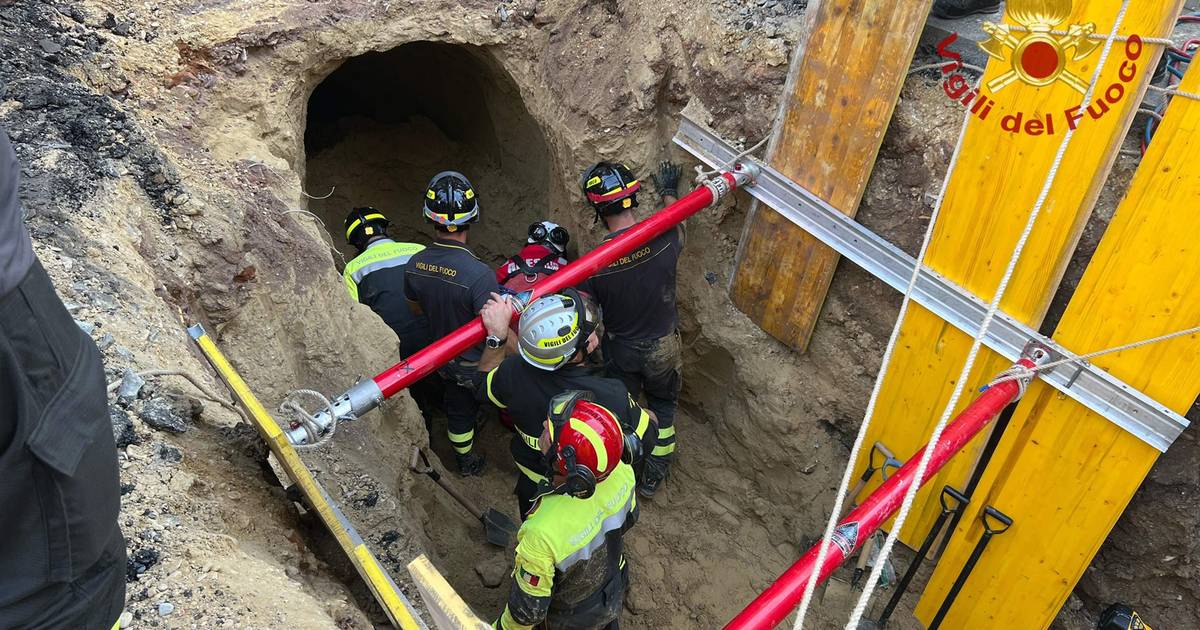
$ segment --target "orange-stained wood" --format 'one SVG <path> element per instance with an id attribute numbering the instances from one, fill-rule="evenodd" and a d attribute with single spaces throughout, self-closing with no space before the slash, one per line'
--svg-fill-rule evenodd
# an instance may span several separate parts
<path id="1" fill-rule="evenodd" d="M 788 102 L 785 117 L 772 143 L 771 164 L 778 171 L 848 215 L 855 215 L 931 4 L 931 0 L 834 0 L 810 3 L 806 34 L 790 70 Z M 744 231 L 731 290 L 732 301 L 765 331 L 791 347 L 805 351 L 839 258 L 836 253 L 771 209 L 756 204 Z"/>

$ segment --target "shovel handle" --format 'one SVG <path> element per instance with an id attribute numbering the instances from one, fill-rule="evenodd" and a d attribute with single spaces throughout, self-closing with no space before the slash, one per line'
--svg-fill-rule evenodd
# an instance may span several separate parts
<path id="1" fill-rule="evenodd" d="M 483 521 L 483 513 L 476 505 L 448 483 L 431 465 L 428 459 L 420 447 L 415 447 L 413 457 L 410 463 L 410 469 L 415 472 L 427 475 L 478 520 Z M 418 466 L 419 461 L 422 465 Z"/>

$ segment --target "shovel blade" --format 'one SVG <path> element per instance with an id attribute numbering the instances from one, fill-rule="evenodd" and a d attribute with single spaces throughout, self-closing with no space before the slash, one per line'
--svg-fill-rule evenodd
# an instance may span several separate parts
<path id="1" fill-rule="evenodd" d="M 507 547 L 516 535 L 518 527 L 508 516 L 492 508 L 488 508 L 484 513 L 481 518 L 485 528 L 485 537 L 488 543 L 501 547 Z"/>

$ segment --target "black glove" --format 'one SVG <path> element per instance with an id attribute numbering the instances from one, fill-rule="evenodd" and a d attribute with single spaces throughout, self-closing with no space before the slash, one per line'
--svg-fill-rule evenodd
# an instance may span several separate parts
<path id="1" fill-rule="evenodd" d="M 679 165 L 670 161 L 665 160 L 660 163 L 657 174 L 652 174 L 651 178 L 659 192 L 660 196 L 669 196 L 678 198 L 678 186 L 682 170 Z"/>

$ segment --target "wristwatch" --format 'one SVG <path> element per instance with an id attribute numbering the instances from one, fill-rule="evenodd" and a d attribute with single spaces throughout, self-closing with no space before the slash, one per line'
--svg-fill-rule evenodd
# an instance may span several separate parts
<path id="1" fill-rule="evenodd" d="M 497 349 L 502 347 L 506 344 L 506 339 L 502 339 L 494 335 L 489 334 L 485 340 L 485 347 L 492 349 Z"/>

